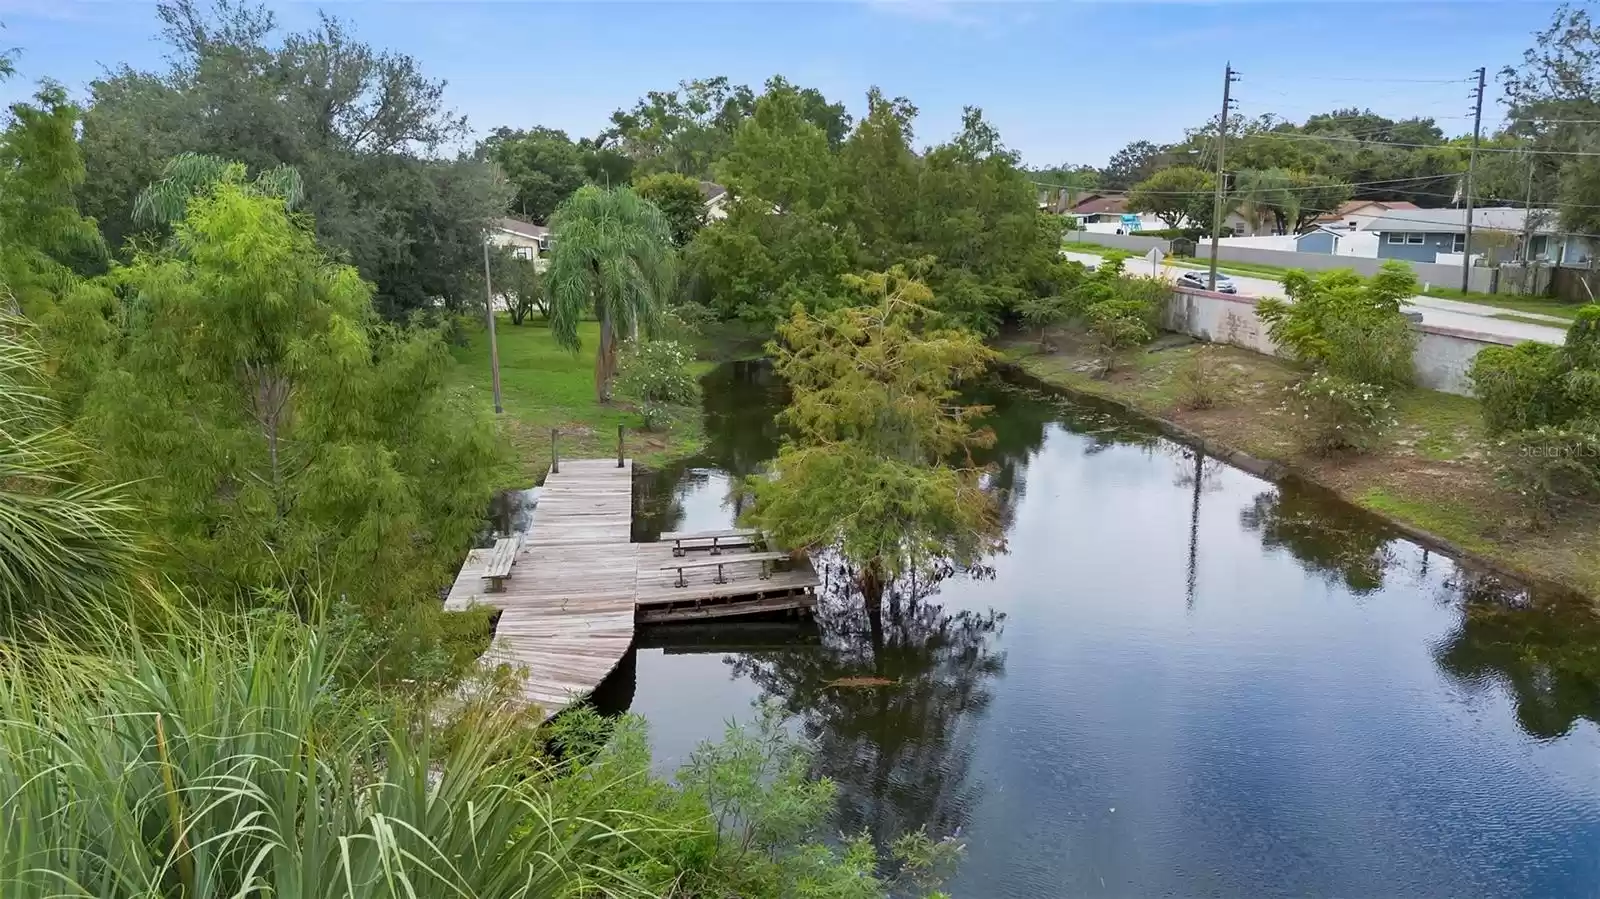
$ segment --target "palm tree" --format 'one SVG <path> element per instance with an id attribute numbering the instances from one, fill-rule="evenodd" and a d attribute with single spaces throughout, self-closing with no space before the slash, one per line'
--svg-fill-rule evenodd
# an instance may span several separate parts
<path id="1" fill-rule="evenodd" d="M 122 526 L 131 511 L 120 499 L 118 488 L 85 483 L 80 477 L 86 454 L 65 429 L 61 412 L 42 382 L 47 360 L 33 341 L 29 321 L 0 308 L 0 618 L 14 619 L 46 609 L 53 604 L 83 599 L 119 576 L 135 557 L 135 542 Z M 0 283 L 0 296 L 7 294 Z"/>
<path id="2" fill-rule="evenodd" d="M 620 331 L 637 334 L 640 324 L 653 322 L 677 281 L 670 226 L 658 208 L 626 187 L 611 189 L 590 185 L 581 188 L 559 206 L 551 218 L 551 258 L 546 280 L 552 332 L 559 343 L 575 353 L 580 349 L 578 325 L 583 316 L 592 312 L 600 323 L 600 343 L 597 351 L 595 377 L 598 398 L 603 404 L 611 400 L 611 383 L 616 371 L 616 345 Z"/>
<path id="3" fill-rule="evenodd" d="M 1258 230 L 1271 223 L 1276 232 L 1285 233 L 1298 218 L 1301 206 L 1301 199 L 1291 174 L 1283 169 L 1243 170 L 1236 177 L 1235 190 L 1229 200 L 1229 212 L 1237 210 Z"/>
<path id="4" fill-rule="evenodd" d="M 304 202 L 303 183 L 297 170 L 288 165 L 279 165 L 261 172 L 249 181 L 244 165 L 217 156 L 187 152 L 170 159 L 163 169 L 161 178 L 141 191 L 135 200 L 134 217 L 136 223 L 144 227 L 166 226 L 183 219 L 190 198 L 224 181 L 245 184 L 252 193 L 280 198 L 291 211 Z"/>

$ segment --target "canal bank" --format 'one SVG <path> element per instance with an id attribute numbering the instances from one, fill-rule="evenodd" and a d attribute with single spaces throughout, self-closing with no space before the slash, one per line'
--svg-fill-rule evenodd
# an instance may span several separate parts
<path id="1" fill-rule="evenodd" d="M 1600 529 L 1590 515 L 1538 528 L 1519 498 L 1496 482 L 1491 440 L 1484 435 L 1477 404 L 1471 399 L 1418 389 L 1400 395 L 1396 402 L 1397 425 L 1381 447 L 1366 456 L 1317 457 L 1300 452 L 1296 418 L 1286 405 L 1288 387 L 1303 375 L 1292 363 L 1229 346 L 1177 342 L 1129 353 L 1107 377 L 1098 374 L 1097 355 L 1064 336 L 1056 353 L 1039 353 L 1037 341 L 1018 339 L 1001 344 L 1009 365 L 1048 386 L 1108 402 L 1155 421 L 1177 437 L 1272 478 L 1292 476 L 1330 490 L 1345 501 L 1380 516 L 1415 539 L 1517 579 L 1554 585 L 1600 598 Z M 1182 404 L 1183 382 L 1195 353 L 1207 353 L 1218 400 L 1210 409 L 1186 409 Z"/>
<path id="2" fill-rule="evenodd" d="M 834 831 L 887 837 L 920 827 L 967 842 L 966 858 L 949 887 L 952 896 L 997 899 L 1065 895 L 1568 895 L 1600 887 L 1600 864 L 1587 849 L 1600 834 L 1599 627 L 1589 603 L 1507 582 L 1439 554 L 1343 503 L 1291 481 L 1275 484 L 1166 438 L 1145 419 L 1049 392 L 982 384 L 969 399 L 991 405 L 996 442 L 978 461 L 991 464 L 1009 549 L 972 572 L 937 572 L 892 597 L 875 616 L 824 556 L 816 628 L 800 634 L 714 630 L 638 643 L 596 701 L 647 718 L 658 769 L 670 772 L 730 718 L 751 719 L 754 700 L 780 704 L 817 747 L 815 770 L 840 786 Z M 705 453 L 637 476 L 634 536 L 728 526 L 747 502 L 739 484 L 775 454 L 783 388 L 763 365 L 719 368 L 706 379 Z"/>

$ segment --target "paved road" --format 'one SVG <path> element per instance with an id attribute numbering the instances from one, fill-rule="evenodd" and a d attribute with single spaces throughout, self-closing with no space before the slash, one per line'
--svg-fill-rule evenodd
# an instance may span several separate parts
<path id="1" fill-rule="evenodd" d="M 1415 295 L 1407 302 L 1414 310 L 1421 313 L 1425 324 L 1497 335 L 1521 341 L 1536 341 L 1560 345 L 1564 342 L 1567 322 L 1557 317 L 1532 313 L 1513 312 L 1500 308 L 1459 301 Z M 1228 274 L 1243 295 L 1262 297 L 1284 297 L 1281 282 L 1262 277 L 1251 277 Z M 1130 258 L 1124 263 L 1126 272 L 1138 274 L 1151 274 L 1151 264 L 1144 259 Z M 1066 250 L 1066 257 L 1088 264 L 1097 264 L 1103 258 L 1094 254 Z M 1522 317 L 1551 322 L 1548 326 L 1494 317 L 1506 314 L 1515 314 Z M 1167 278 L 1175 277 L 1185 268 L 1167 267 Z"/>

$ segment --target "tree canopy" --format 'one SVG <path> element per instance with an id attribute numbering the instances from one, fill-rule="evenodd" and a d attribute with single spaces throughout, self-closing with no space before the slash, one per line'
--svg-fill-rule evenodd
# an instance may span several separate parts
<path id="1" fill-rule="evenodd" d="M 439 152 L 468 135 L 465 119 L 443 105 L 444 82 L 427 78 L 414 57 L 375 48 L 357 39 L 343 21 L 324 15 L 307 31 L 283 33 L 270 10 L 243 2 L 206 8 L 197 0 L 166 0 L 158 6 L 171 65 L 164 72 L 116 68 L 91 83 L 81 140 L 87 169 L 83 210 L 98 221 L 113 249 L 142 229 L 134 217 L 137 195 L 172 174 L 165 169 L 181 153 L 199 154 L 242 163 L 252 178 L 292 168 L 303 182 L 304 207 L 313 217 L 318 239 L 348 260 L 375 288 L 377 308 L 392 319 L 438 303 L 457 308 L 468 301 L 471 271 L 481 263 L 481 232 L 489 219 L 503 210 L 507 198 L 490 165 L 470 159 L 444 159 Z"/>
<path id="2" fill-rule="evenodd" d="M 111 285 L 124 302 L 126 327 L 81 350 L 103 361 L 87 380 L 77 427 L 99 450 L 108 473 L 126 482 L 161 550 L 161 568 L 179 583 L 198 586 L 210 598 L 249 597 L 266 588 L 345 596 L 369 609 L 409 609 L 433 589 L 477 528 L 495 450 L 485 419 L 461 407 L 443 388 L 448 353 L 438 333 L 384 325 L 374 319 L 372 289 L 353 268 L 330 261 L 308 233 L 286 215 L 281 201 L 226 179 L 190 201 L 172 242 L 112 274 Z"/>
<path id="3" fill-rule="evenodd" d="M 836 550 L 852 564 L 869 598 L 876 600 L 886 585 L 906 573 L 927 571 L 936 561 L 969 566 L 996 548 L 1000 541 L 992 498 L 982 488 L 979 467 L 961 458 L 993 437 L 973 424 L 984 408 L 957 405 L 955 385 L 982 372 L 993 355 L 971 332 L 933 325 L 935 302 L 929 287 L 898 266 L 885 272 L 844 278 L 863 303 L 814 316 L 798 306 L 770 347 L 777 369 L 793 390 L 793 400 L 781 417 L 794 435 L 781 449 L 770 476 L 751 479 L 756 501 L 749 517 L 785 547 Z"/>

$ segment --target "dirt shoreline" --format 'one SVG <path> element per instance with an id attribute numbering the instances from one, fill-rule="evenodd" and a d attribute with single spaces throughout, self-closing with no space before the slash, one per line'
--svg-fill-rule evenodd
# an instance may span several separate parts
<path id="1" fill-rule="evenodd" d="M 1287 414 L 1275 394 L 1301 374 L 1291 363 L 1233 348 L 1195 343 L 1163 348 L 1131 358 L 1111 378 L 1099 379 L 1076 369 L 1093 357 L 1068 345 L 1055 353 L 1039 353 L 1032 341 L 1001 342 L 1008 375 L 1080 400 L 1103 403 L 1145 420 L 1165 435 L 1270 481 L 1290 481 L 1328 492 L 1421 546 L 1448 554 L 1464 564 L 1545 591 L 1568 592 L 1600 600 L 1600 529 L 1587 519 L 1540 531 L 1529 526 L 1514 497 L 1494 483 L 1473 401 L 1417 390 L 1402 406 L 1400 435 L 1370 456 L 1334 460 L 1307 456 L 1297 450 Z M 1208 352 L 1233 375 L 1232 395 L 1214 410 L 1186 411 L 1175 402 L 1173 388 L 1177 369 L 1193 352 Z"/>

